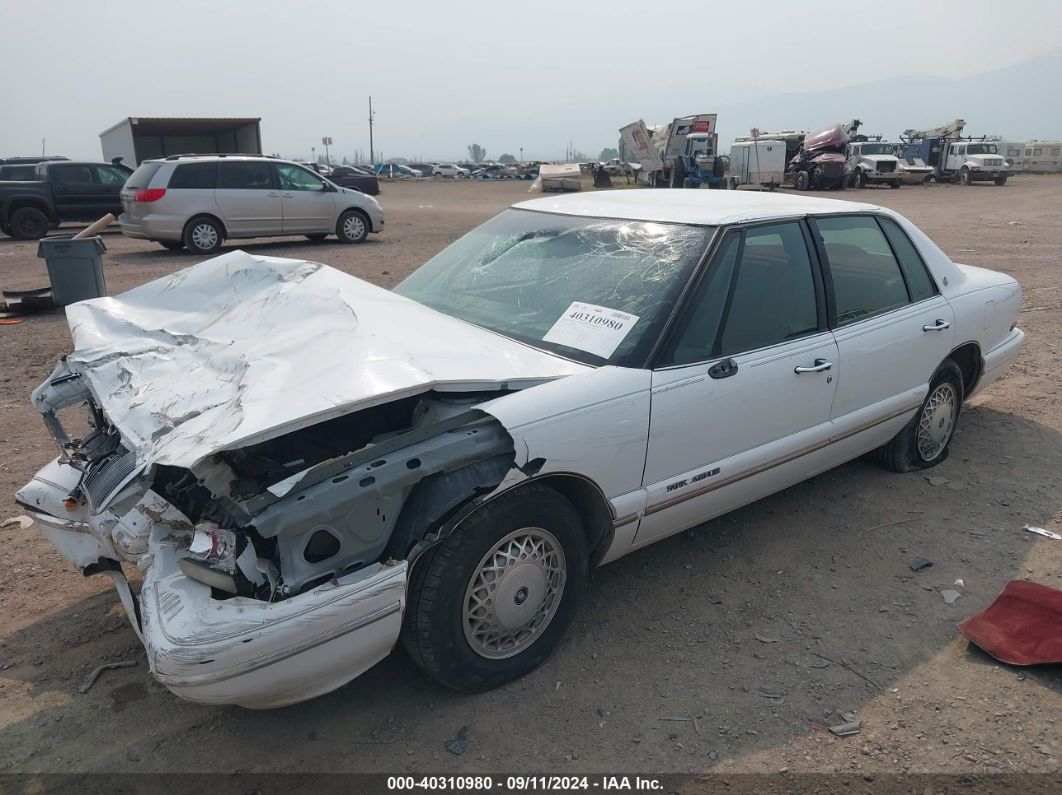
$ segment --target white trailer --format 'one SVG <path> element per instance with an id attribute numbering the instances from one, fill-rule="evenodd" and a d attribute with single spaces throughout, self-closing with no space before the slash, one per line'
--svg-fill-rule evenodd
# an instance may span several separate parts
<path id="1" fill-rule="evenodd" d="M 262 154 L 260 118 L 168 118 L 127 117 L 100 134 L 102 153 L 107 162 L 119 157 L 125 165 L 134 169 L 144 160 L 161 158 L 178 154 Z"/>
<path id="2" fill-rule="evenodd" d="M 786 157 L 786 146 L 784 141 L 772 140 L 750 140 L 732 142 L 730 153 L 730 187 L 736 187 L 743 184 L 758 185 L 772 191 L 783 183 Z"/>

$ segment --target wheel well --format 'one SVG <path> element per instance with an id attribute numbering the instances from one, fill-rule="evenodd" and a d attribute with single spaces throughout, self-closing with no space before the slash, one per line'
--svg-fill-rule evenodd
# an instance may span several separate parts
<path id="1" fill-rule="evenodd" d="M 529 482 L 540 483 L 553 489 L 566 498 L 574 507 L 584 522 L 590 553 L 590 567 L 596 566 L 604 556 L 612 541 L 614 533 L 613 512 L 605 496 L 595 484 L 581 476 L 559 473 L 533 478 Z"/>
<path id="2" fill-rule="evenodd" d="M 970 342 L 955 349 L 949 356 L 959 367 L 963 376 L 964 395 L 971 394 L 981 376 L 982 362 L 980 348 L 976 343 Z"/>
<path id="3" fill-rule="evenodd" d="M 10 222 L 10 217 L 18 210 L 24 208 L 30 208 L 39 210 L 50 220 L 54 220 L 54 216 L 46 203 L 30 199 L 16 199 L 6 208 L 5 222 Z"/>
<path id="4" fill-rule="evenodd" d="M 222 231 L 223 237 L 228 237 L 227 229 L 223 221 L 215 215 L 208 213 L 201 213 L 192 217 L 187 221 L 182 230 L 182 235 L 192 223 L 198 220 L 206 218 L 216 222 L 221 227 Z"/>

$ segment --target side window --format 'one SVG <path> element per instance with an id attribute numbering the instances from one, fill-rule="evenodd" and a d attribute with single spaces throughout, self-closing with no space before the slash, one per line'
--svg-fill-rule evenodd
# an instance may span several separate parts
<path id="1" fill-rule="evenodd" d="M 199 163 L 187 163 L 178 165 L 170 177 L 167 187 L 171 189 L 215 189 L 217 182 L 218 162 L 201 162 Z"/>
<path id="2" fill-rule="evenodd" d="M 677 336 L 666 364 L 682 364 L 746 352 L 782 343 L 817 331 L 819 327 L 814 276 L 803 233 L 796 222 L 754 228 L 738 233 L 731 233 L 713 260 L 709 276 L 700 286 L 682 330 Z"/>
<path id="3" fill-rule="evenodd" d="M 86 165 L 71 165 L 69 166 L 50 167 L 47 173 L 51 179 L 66 185 L 72 185 L 77 184 L 81 185 L 94 183 L 91 167 Z"/>
<path id="4" fill-rule="evenodd" d="M 273 179 L 273 163 L 250 161 L 235 161 L 219 163 L 218 189 L 247 189 L 268 190 L 274 188 Z"/>
<path id="5" fill-rule="evenodd" d="M 920 301 L 937 294 L 938 290 L 922 258 L 910 239 L 892 219 L 878 218 L 903 272 L 912 301 Z"/>
<path id="6" fill-rule="evenodd" d="M 99 183 L 103 185 L 116 186 L 123 186 L 130 174 L 124 170 L 109 166 L 96 166 L 95 169 Z"/>
<path id="7" fill-rule="evenodd" d="M 900 268 L 884 235 L 876 220 L 869 215 L 817 219 L 814 223 L 825 249 L 833 284 L 838 326 L 850 323 L 894 309 L 908 303 L 909 297 Z"/>
<path id="8" fill-rule="evenodd" d="M 320 192 L 325 190 L 325 185 L 322 180 L 305 169 L 291 164 L 278 163 L 276 166 L 281 189 L 285 190 L 308 191 L 316 191 Z"/>
<path id="9" fill-rule="evenodd" d="M 1058 147 L 1054 147 L 1050 149 L 1050 156 L 1059 156 L 1062 152 L 1062 148 Z"/>
<path id="10" fill-rule="evenodd" d="M 741 246 L 742 232 L 735 232 L 727 235 L 721 247 L 713 258 L 709 271 L 698 287 L 696 295 L 692 299 L 689 312 L 684 320 L 684 325 L 662 360 L 664 366 L 688 364 L 712 358 L 722 316 Z"/>
<path id="11" fill-rule="evenodd" d="M 1036 147 L 1038 148 L 1034 148 L 1033 155 L 1036 156 L 1041 156 L 1043 152 L 1042 148 Z"/>

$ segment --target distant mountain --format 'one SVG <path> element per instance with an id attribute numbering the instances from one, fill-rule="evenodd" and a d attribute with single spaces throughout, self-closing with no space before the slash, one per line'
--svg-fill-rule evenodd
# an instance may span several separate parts
<path id="1" fill-rule="evenodd" d="M 796 129 L 819 130 L 833 123 L 858 118 L 863 122 L 862 133 L 883 135 L 893 140 L 907 128 L 928 128 L 959 118 L 966 120 L 966 135 L 1001 135 L 1005 140 L 1062 139 L 1062 105 L 1055 94 L 1062 71 L 1062 48 L 1019 64 L 964 78 L 953 79 L 930 76 L 910 76 L 824 91 L 786 94 L 727 103 L 709 110 L 718 110 L 721 148 L 737 137 L 749 135 L 748 130 L 755 126 L 762 130 Z"/>

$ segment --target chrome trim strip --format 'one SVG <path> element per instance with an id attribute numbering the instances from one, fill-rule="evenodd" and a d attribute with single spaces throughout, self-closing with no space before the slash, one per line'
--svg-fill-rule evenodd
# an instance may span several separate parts
<path id="1" fill-rule="evenodd" d="M 626 525 L 639 519 L 639 513 L 634 513 L 617 518 L 613 520 L 613 527 L 616 528 Z"/>
<path id="2" fill-rule="evenodd" d="M 922 402 L 918 403 L 895 412 L 887 416 L 859 426 L 839 435 L 800 449 L 774 460 L 742 471 L 721 480 L 708 483 L 694 490 L 648 506 L 644 514 L 648 516 L 710 492 L 784 464 L 879 425 L 901 416 L 920 407 Z"/>

